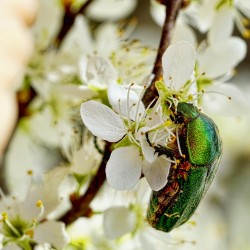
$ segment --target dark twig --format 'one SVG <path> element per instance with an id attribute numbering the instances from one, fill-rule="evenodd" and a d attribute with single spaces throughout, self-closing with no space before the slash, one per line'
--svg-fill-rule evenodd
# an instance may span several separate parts
<path id="1" fill-rule="evenodd" d="M 166 7 L 166 15 L 164 24 L 162 29 L 162 33 L 157 55 L 152 73 L 154 76 L 150 86 L 149 86 L 144 95 L 143 100 L 144 105 L 147 107 L 152 100 L 157 96 L 158 96 L 158 93 L 155 87 L 155 82 L 161 78 L 163 74 L 162 65 L 162 57 L 165 51 L 170 44 L 172 36 L 172 32 L 174 27 L 177 15 L 182 5 L 183 0 L 164 0 L 163 3 Z"/>
<path id="2" fill-rule="evenodd" d="M 59 48 L 63 40 L 73 25 L 77 15 L 80 14 L 84 14 L 84 13 L 93 0 L 87 0 L 86 3 L 81 6 L 78 11 L 74 12 L 72 12 L 71 7 L 70 5 L 65 5 L 65 11 L 62 25 L 59 31 L 52 46 Z"/>
<path id="3" fill-rule="evenodd" d="M 102 161 L 98 170 L 96 174 L 92 180 L 86 192 L 83 196 L 79 197 L 74 196 L 73 194 L 71 197 L 72 208 L 62 217 L 59 219 L 62 221 L 67 225 L 68 225 L 73 222 L 78 218 L 83 216 L 87 217 L 91 216 L 91 212 L 90 204 L 102 186 L 106 178 L 105 170 L 106 166 L 106 164 L 110 156 L 111 152 L 111 143 L 107 142 L 106 141 L 105 150 Z"/>

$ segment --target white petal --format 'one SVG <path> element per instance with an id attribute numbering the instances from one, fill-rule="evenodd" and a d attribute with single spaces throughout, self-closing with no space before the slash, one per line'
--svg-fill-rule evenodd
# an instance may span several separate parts
<path id="1" fill-rule="evenodd" d="M 214 44 L 215 44 L 218 42 L 223 42 L 227 39 L 229 38 L 232 33 L 234 25 L 234 12 L 233 14 L 234 9 L 230 7 L 225 7 L 221 9 L 222 10 L 216 12 L 215 18 L 214 18 L 212 27 L 208 34 L 208 39 L 209 43 Z"/>
<path id="2" fill-rule="evenodd" d="M 209 93 L 204 95 L 203 100 L 203 108 L 209 112 L 213 112 L 223 116 L 239 116 L 243 114 L 248 114 L 249 112 L 250 103 L 239 88 L 234 85 L 229 83 L 221 84 L 218 83 L 206 90 L 209 91 L 214 91 L 225 94 L 223 95 L 215 93 L 211 94 Z M 227 98 L 230 97 L 231 99 Z"/>
<path id="3" fill-rule="evenodd" d="M 93 49 L 92 50 L 93 45 L 91 44 L 93 44 L 90 32 L 88 25 L 83 16 L 84 15 L 77 15 L 76 19 L 72 28 L 64 40 L 62 45 L 60 51 L 65 52 L 72 54 L 73 53 L 76 58 L 79 58 L 79 55 L 84 54 L 91 54 Z M 55 5 L 54 8 L 56 8 Z M 71 49 L 74 48 L 74 50 Z"/>
<path id="4" fill-rule="evenodd" d="M 136 214 L 130 210 L 126 207 L 120 206 L 116 206 L 118 207 L 112 207 L 106 210 L 103 215 L 103 225 L 105 234 L 107 237 L 112 239 L 120 237 L 125 234 L 132 231 L 135 227 L 137 218 L 136 219 Z"/>
<path id="5" fill-rule="evenodd" d="M 89 59 L 87 66 L 86 76 L 87 78 L 87 84 L 98 88 L 107 88 L 108 84 L 117 79 L 117 74 L 116 70 L 110 62 L 110 61 L 105 58 L 98 56 L 94 56 Z"/>
<path id="6" fill-rule="evenodd" d="M 75 98 L 82 100 L 81 101 L 92 99 L 98 95 L 97 93 L 86 86 L 82 86 L 71 84 L 63 84 L 65 85 L 61 85 L 57 86 L 58 92 L 64 96 L 71 99 L 72 102 Z"/>
<path id="7" fill-rule="evenodd" d="M 148 162 L 151 163 L 155 161 L 157 157 L 157 154 L 155 154 L 155 149 L 149 145 L 149 144 L 146 139 L 145 132 L 150 128 L 144 127 L 142 127 L 138 132 L 138 139 L 140 142 L 143 155 Z"/>
<path id="8" fill-rule="evenodd" d="M 131 90 L 130 89 L 129 96 L 129 100 L 127 103 L 128 90 L 124 88 L 125 87 L 119 85 L 114 82 L 112 82 L 109 86 L 108 91 L 108 95 L 109 101 L 112 106 L 113 109 L 119 113 L 121 113 L 123 116 L 128 117 L 132 120 L 136 121 L 136 111 L 139 104 L 139 108 L 138 113 L 142 114 L 145 110 L 143 103 L 140 101 L 138 96 L 135 91 Z"/>
<path id="9" fill-rule="evenodd" d="M 237 6 L 244 15 L 249 18 L 250 16 L 250 1 L 248 0 L 239 0 L 236 2 Z"/>
<path id="10" fill-rule="evenodd" d="M 116 20 L 124 18 L 132 12 L 135 8 L 137 4 L 137 0 L 118 0 L 120 1 L 114 0 L 99 0 L 94 2 L 94 3 L 90 5 L 87 11 L 87 16 L 97 21 L 112 20 Z"/>
<path id="11" fill-rule="evenodd" d="M 165 52 L 162 59 L 162 63 L 164 78 L 164 80 L 168 87 L 172 88 L 176 90 L 180 89 L 190 78 L 192 73 L 194 69 L 196 55 L 195 51 L 193 47 L 190 43 L 183 41 L 182 41 L 169 46 L 167 50 Z"/>
<path id="12" fill-rule="evenodd" d="M 179 41 L 183 41 L 183 40 L 187 41 L 194 46 L 196 46 L 197 43 L 195 34 L 193 30 L 186 24 L 183 22 L 178 21 L 176 25 L 174 30 L 172 42 L 173 44 Z"/>
<path id="13" fill-rule="evenodd" d="M 200 73 L 206 72 L 205 76 L 211 78 L 215 78 L 224 75 L 230 71 L 245 57 L 246 53 L 246 45 L 244 41 L 239 38 L 233 37 L 221 43 L 217 43 L 212 45 L 205 49 L 203 53 L 199 55 L 198 60 Z"/>
<path id="14" fill-rule="evenodd" d="M 7 246 L 5 246 L 2 248 L 0 249 L 7 250 L 22 250 L 22 248 L 20 248 L 17 244 L 13 243 L 8 244 Z"/>
<path id="15" fill-rule="evenodd" d="M 98 52 L 103 56 L 108 58 L 114 50 L 115 51 L 116 51 L 119 45 L 119 39 L 120 39 L 118 31 L 118 27 L 113 23 L 102 23 L 96 30 L 95 35 L 96 47 Z"/>
<path id="16" fill-rule="evenodd" d="M 143 172 L 150 186 L 154 191 L 158 191 L 163 188 L 166 184 L 167 183 L 168 171 L 170 166 L 170 162 L 166 161 L 163 157 L 159 157 L 151 164 L 145 160 L 143 163 Z"/>
<path id="17" fill-rule="evenodd" d="M 46 222 L 39 224 L 35 230 L 34 231 L 34 240 L 40 244 L 49 243 L 58 249 L 62 249 L 70 242 L 70 238 L 65 229 L 65 225 L 61 222 L 51 221 L 46 221 Z"/>
<path id="18" fill-rule="evenodd" d="M 142 163 L 140 157 L 140 152 L 136 146 L 129 146 L 127 147 L 123 147 L 116 149 L 112 152 L 109 160 L 106 167 L 106 174 L 108 183 L 114 188 L 118 190 L 123 190 L 132 189 L 136 184 L 140 178 L 141 174 Z"/>
<path id="19" fill-rule="evenodd" d="M 118 141 L 126 134 L 126 130 L 122 121 L 120 118 L 113 110 L 106 106 L 102 104 L 95 101 L 90 101 L 83 103 L 81 106 L 80 113 L 81 111 L 81 117 L 86 127 L 96 136 L 104 140 L 111 141 L 109 142 L 114 142 Z"/>

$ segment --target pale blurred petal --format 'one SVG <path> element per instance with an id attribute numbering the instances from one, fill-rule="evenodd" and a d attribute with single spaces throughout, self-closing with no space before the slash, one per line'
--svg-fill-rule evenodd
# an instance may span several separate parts
<path id="1" fill-rule="evenodd" d="M 138 132 L 138 138 L 140 142 L 143 155 L 146 160 L 150 163 L 154 162 L 156 160 L 157 156 L 156 152 L 155 154 L 155 149 L 149 145 L 149 143 L 147 142 L 145 134 L 149 128 L 145 127 L 142 127 Z"/>
<path id="2" fill-rule="evenodd" d="M 208 89 L 205 90 L 205 94 L 203 98 L 203 108 L 209 112 L 213 112 L 223 116 L 239 116 L 243 114 L 248 114 L 249 112 L 250 103 L 246 97 L 240 89 L 236 86 L 232 84 L 228 83 L 222 84 L 217 83 Z M 223 94 L 211 93 L 206 93 L 206 91 L 217 92 L 221 93 Z M 227 98 L 230 97 L 231 99 Z"/>
<path id="3" fill-rule="evenodd" d="M 132 231 L 135 227 L 137 218 L 136 219 L 136 214 L 130 210 L 126 207 L 120 206 L 116 206 L 118 207 L 112 207 L 108 209 L 104 212 L 103 219 L 103 225 L 105 234 L 107 238 L 111 238 L 112 239 L 120 237 L 125 234 Z"/>
<path id="4" fill-rule="evenodd" d="M 118 20 L 124 18 L 132 12 L 135 8 L 137 4 L 137 0 L 118 0 L 120 1 L 114 0 L 98 0 L 89 6 L 89 7 L 87 11 L 87 16 L 97 21 L 114 20 L 112 21 Z"/>
<path id="5" fill-rule="evenodd" d="M 170 162 L 166 161 L 163 157 L 158 157 L 154 162 L 150 164 L 149 162 L 145 161 L 143 163 L 143 172 L 150 186 L 154 191 L 158 191 L 164 187 L 166 185 L 167 181 L 168 173 L 170 165 Z"/>
<path id="6" fill-rule="evenodd" d="M 78 15 L 72 28 L 64 40 L 60 49 L 60 51 L 70 53 L 71 55 L 73 54 L 78 58 L 82 53 L 87 54 L 92 54 L 93 48 L 91 34 L 89 30 L 89 28 L 83 16 L 82 15 Z M 74 48 L 74 50 L 71 49 Z"/>
<path id="7" fill-rule="evenodd" d="M 98 94 L 98 93 L 90 89 L 89 87 L 81 85 L 65 84 L 63 85 L 61 85 L 57 86 L 57 89 L 60 94 L 67 98 L 71 99 L 72 101 L 75 99 L 79 100 L 84 101 L 91 99 L 97 96 Z"/>
<path id="8" fill-rule="evenodd" d="M 177 21 L 176 25 L 173 32 L 172 44 L 173 44 L 179 41 L 186 41 L 193 45 L 194 46 L 196 46 L 197 43 L 195 34 L 193 30 L 188 25 L 183 22 L 179 21 L 179 22 Z"/>
<path id="9" fill-rule="evenodd" d="M 51 221 L 47 221 L 38 225 L 36 229 L 34 231 L 34 240 L 40 244 L 49 243 L 58 249 L 62 249 L 70 242 L 70 238 L 67 232 L 66 233 L 65 225 L 61 222 Z"/>
<path id="10" fill-rule="evenodd" d="M 234 9 L 230 7 L 225 7 L 218 11 L 217 10 L 215 17 L 213 21 L 213 24 L 210 31 L 208 33 L 208 40 L 210 44 L 215 44 L 218 42 L 223 42 L 227 40 L 229 38 L 233 31 L 234 23 L 234 12 L 233 14 Z"/>
<path id="11" fill-rule="evenodd" d="M 167 50 L 165 52 L 162 59 L 162 63 L 164 80 L 167 86 L 176 90 L 180 89 L 190 78 L 192 73 L 194 69 L 196 55 L 195 51 L 193 47 L 190 43 L 183 41 L 181 41 L 169 46 Z"/>
<path id="12" fill-rule="evenodd" d="M 138 182 L 141 175 L 142 163 L 140 157 L 140 152 L 136 146 L 129 146 L 127 147 L 123 147 L 116 149 L 112 152 L 109 160 L 106 167 L 106 174 L 108 183 L 114 188 L 118 190 L 125 190 L 132 189 L 136 184 Z"/>
<path id="13" fill-rule="evenodd" d="M 105 105 L 102 104 L 95 101 L 90 101 L 83 103 L 81 106 L 80 113 L 81 111 L 81 117 L 86 127 L 96 136 L 104 140 L 111 141 L 109 142 L 114 142 L 118 141 L 126 134 L 126 130 L 122 121 L 118 115 L 111 109 Z"/>
<path id="14" fill-rule="evenodd" d="M 204 52 L 199 55 L 198 57 L 199 69 L 200 73 L 205 72 L 205 76 L 211 78 L 215 78 L 224 75 L 230 71 L 245 57 L 246 53 L 246 44 L 241 38 L 233 37 L 221 43 L 217 43 L 212 46 L 207 47 Z"/>
<path id="15" fill-rule="evenodd" d="M 117 74 L 116 70 L 112 64 L 111 65 L 110 61 L 103 57 L 98 56 L 94 56 L 89 59 L 87 66 L 86 72 L 87 84 L 92 86 L 95 87 L 103 89 L 103 88 L 107 88 L 108 84 L 112 82 L 117 79 Z"/>

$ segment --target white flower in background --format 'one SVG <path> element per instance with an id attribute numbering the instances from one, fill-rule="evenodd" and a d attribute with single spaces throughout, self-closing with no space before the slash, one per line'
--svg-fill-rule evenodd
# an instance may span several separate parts
<path id="1" fill-rule="evenodd" d="M 195 46 L 197 42 L 196 39 L 193 29 L 189 27 L 188 22 L 189 19 L 186 18 L 186 15 L 189 10 L 191 6 L 187 9 L 181 10 L 178 15 L 173 32 L 173 36 L 171 40 L 172 45 L 178 41 L 183 41 L 183 40 L 187 41 L 193 45 Z M 165 8 L 165 6 L 159 3 L 155 0 L 151 0 L 150 12 L 153 19 L 159 26 L 163 26 L 165 18 L 166 13 Z"/>
<path id="2" fill-rule="evenodd" d="M 198 2 L 194 4 L 193 12 L 193 16 L 189 16 L 193 19 L 193 24 L 198 27 L 201 32 L 206 32 L 210 29 L 215 25 L 214 18 L 219 15 L 223 15 L 221 11 L 225 8 L 230 8 L 232 17 L 237 27 L 241 33 L 245 38 L 249 38 L 250 33 L 248 28 L 250 15 L 250 6 L 249 1 L 245 0 L 232 0 L 234 1 L 226 0 L 204 0 Z"/>
<path id="3" fill-rule="evenodd" d="M 86 13 L 88 17 L 97 21 L 106 21 L 104 20 L 114 21 L 125 18 L 133 12 L 137 4 L 137 0 L 118 0 L 120 1 L 114 0 L 96 0 L 89 6 Z"/>
<path id="4" fill-rule="evenodd" d="M 146 126 L 146 120 L 150 118 L 147 114 L 148 109 L 145 110 L 144 106 L 141 100 L 144 90 L 139 98 L 130 86 L 128 90 L 114 83 L 109 85 L 108 93 L 109 101 L 112 106 L 113 110 L 101 103 L 94 101 L 89 101 L 82 104 L 81 109 L 81 116 L 85 125 L 93 134 L 101 139 L 112 142 L 117 142 L 122 140 L 113 151 L 107 164 L 106 171 L 107 179 L 111 186 L 119 190 L 124 190 L 133 188 L 140 178 L 143 171 L 149 183 L 154 190 L 159 190 L 166 184 L 168 167 L 171 164 L 163 157 L 158 157 L 153 147 L 150 147 L 146 140 L 145 133 L 158 128 L 165 122 L 158 124 L 150 128 Z M 126 161 L 122 160 L 124 156 L 128 157 Z M 166 132 L 166 137 L 168 136 Z"/>
<path id="5" fill-rule="evenodd" d="M 146 207 L 148 203 L 151 190 L 144 177 L 135 188 L 136 189 L 125 192 L 120 192 L 113 189 L 108 185 L 104 185 L 103 189 L 98 194 L 98 198 L 93 201 L 92 206 L 94 214 L 91 218 L 82 218 L 78 220 L 68 228 L 70 234 L 72 238 L 71 245 L 93 250 L 106 249 L 121 250 L 134 249 L 163 250 L 171 244 L 171 240 L 170 235 L 153 229 L 145 220 L 145 215 Z"/>
<path id="6" fill-rule="evenodd" d="M 18 245 L 25 249 L 31 249 L 31 243 L 41 244 L 48 243 L 57 249 L 61 249 L 69 243 L 69 237 L 65 230 L 65 224 L 51 220 L 45 220 L 49 214 L 59 205 L 60 199 L 58 191 L 58 187 L 65 175 L 65 169 L 61 168 L 60 171 L 53 171 L 45 176 L 42 185 L 30 185 L 30 188 L 24 199 L 20 199 L 17 197 L 7 197 L 1 192 L 0 211 L 2 216 L 1 219 L 0 231 L 3 236 L 2 243 L 5 246 Z"/>
<path id="7" fill-rule="evenodd" d="M 224 8 L 220 11 L 220 15 L 216 15 L 214 19 L 214 24 L 206 37 L 208 37 L 207 45 L 201 44 L 197 58 L 197 63 L 196 72 L 198 91 L 205 91 L 205 95 L 203 96 L 201 104 L 207 112 L 214 112 L 224 116 L 237 116 L 246 113 L 248 109 L 248 101 L 240 89 L 232 83 L 226 82 L 232 77 L 234 68 L 239 62 L 243 60 L 246 55 L 246 43 L 240 38 L 231 36 L 233 29 L 233 20 L 230 8 Z"/>
<path id="8" fill-rule="evenodd" d="M 96 138 L 85 129 L 83 133 L 81 145 L 79 148 L 79 143 L 73 143 L 72 148 L 69 149 L 69 152 L 66 153 L 67 158 L 69 162 L 70 167 L 70 171 L 78 175 L 85 176 L 91 175 L 95 173 L 99 166 L 102 156 L 97 150 L 103 150 L 103 146 L 101 142 L 97 141 L 97 138 Z"/>

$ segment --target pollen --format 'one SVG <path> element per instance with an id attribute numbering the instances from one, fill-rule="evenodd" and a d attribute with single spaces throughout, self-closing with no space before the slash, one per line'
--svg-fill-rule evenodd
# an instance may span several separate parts
<path id="1" fill-rule="evenodd" d="M 26 235 L 31 238 L 35 237 L 34 236 L 34 231 L 32 230 L 27 230 L 29 231 L 25 232 L 25 236 Z"/>
<path id="2" fill-rule="evenodd" d="M 32 174 L 33 176 L 33 171 L 32 170 L 28 170 L 27 173 L 27 174 L 31 176 Z"/>
<path id="3" fill-rule="evenodd" d="M 242 35 L 244 35 L 242 36 L 246 39 L 250 39 L 250 30 L 245 30 Z"/>
<path id="4" fill-rule="evenodd" d="M 8 214 L 5 212 L 3 212 L 2 215 L 3 221 L 7 220 L 8 218 Z"/>
<path id="5" fill-rule="evenodd" d="M 170 126 L 172 122 L 168 120 L 163 124 L 168 127 L 169 126 Z"/>
<path id="6" fill-rule="evenodd" d="M 40 200 L 39 199 L 36 203 L 36 205 L 39 209 L 40 208 L 43 206 L 43 202 Z"/>

